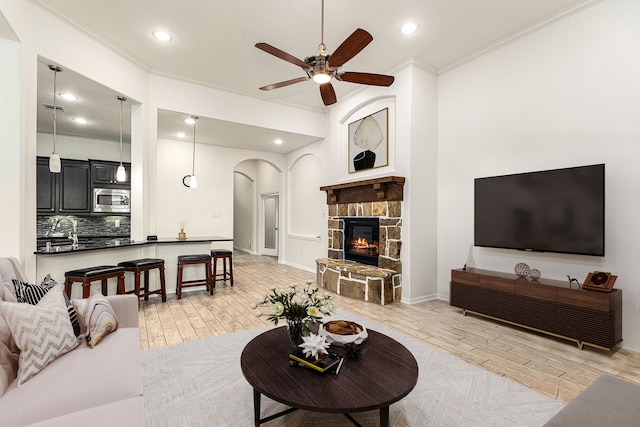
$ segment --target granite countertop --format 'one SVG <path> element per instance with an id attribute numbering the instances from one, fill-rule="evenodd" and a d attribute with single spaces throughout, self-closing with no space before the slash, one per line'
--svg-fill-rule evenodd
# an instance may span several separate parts
<path id="1" fill-rule="evenodd" d="M 138 246 L 161 244 L 174 244 L 203 243 L 217 241 L 232 241 L 232 238 L 217 236 L 207 236 L 203 237 L 188 237 L 187 240 L 179 240 L 176 238 L 160 238 L 150 241 L 144 240 L 138 241 L 132 240 L 128 237 L 79 237 L 77 246 L 73 247 L 68 239 L 52 238 L 38 238 L 37 250 L 34 253 L 38 255 L 48 255 L 65 254 L 98 250 L 122 248 Z M 46 245 L 47 240 L 52 242 L 51 249 L 47 252 Z"/>

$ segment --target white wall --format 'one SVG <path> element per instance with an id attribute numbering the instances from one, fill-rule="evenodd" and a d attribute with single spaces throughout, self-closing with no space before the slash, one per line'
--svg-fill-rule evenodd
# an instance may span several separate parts
<path id="1" fill-rule="evenodd" d="M 325 153 L 329 143 L 325 141 L 320 141 L 290 153 L 286 156 L 287 210 L 285 261 L 288 264 L 314 273 L 316 267 L 315 259 L 327 257 L 327 216 L 326 193 L 319 190 L 324 180 L 324 174 L 330 163 Z"/>
<path id="2" fill-rule="evenodd" d="M 640 349 L 640 285 L 635 277 L 640 234 L 637 219 L 640 209 L 640 169 L 637 165 L 640 152 L 640 20 L 640 8 L 635 0 L 609 0 L 548 26 L 441 75 L 439 79 L 438 212 L 438 296 L 448 300 L 450 269 L 462 267 L 467 257 L 468 247 L 473 241 L 473 179 L 479 177 L 598 163 L 606 163 L 606 258 L 594 257 L 529 253 L 504 250 L 475 248 L 475 259 L 479 268 L 510 272 L 520 260 L 540 270 L 545 278 L 565 280 L 567 275 L 583 280 L 591 270 L 610 271 L 619 276 L 615 287 L 623 290 L 623 346 L 636 350 Z"/>
<path id="3" fill-rule="evenodd" d="M 236 169 L 234 175 L 234 190 L 233 194 L 234 206 L 233 235 L 234 240 L 233 244 L 235 249 L 239 249 L 249 253 L 255 253 L 255 204 L 256 194 L 254 182 L 251 176 Z"/>
<path id="4" fill-rule="evenodd" d="M 104 140 L 63 135 L 56 135 L 56 142 L 57 151 L 62 158 L 70 159 L 85 160 L 91 159 L 113 161 L 120 161 L 120 150 L 119 141 Z M 48 133 L 37 133 L 37 140 L 36 155 L 41 156 L 48 157 L 51 153 L 53 145 L 53 135 Z M 122 160 L 127 163 L 131 161 L 131 144 L 123 142 Z"/>
<path id="5" fill-rule="evenodd" d="M 0 39 L 0 56 L 3 60 L 3 65 L 0 69 L 0 91 L 4 99 L 0 106 L 0 156 L 3 160 L 3 166 L 0 170 L 0 180 L 3 184 L 3 202 L 0 208 L 0 221 L 3 225 L 0 229 L 0 253 L 21 258 L 24 244 L 23 240 L 24 236 L 23 231 L 18 225 L 22 217 L 21 213 L 25 203 L 24 197 L 26 186 L 23 162 L 23 146 L 22 141 L 24 140 L 23 125 L 22 81 L 20 77 L 20 51 L 18 43 Z M 35 234 L 35 221 L 33 229 Z"/>

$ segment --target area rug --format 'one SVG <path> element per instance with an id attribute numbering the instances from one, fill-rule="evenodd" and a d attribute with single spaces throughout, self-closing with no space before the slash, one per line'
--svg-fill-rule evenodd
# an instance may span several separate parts
<path id="1" fill-rule="evenodd" d="M 390 426 L 541 426 L 561 409 L 563 404 L 507 379 L 479 368 L 421 342 L 349 312 L 341 311 L 332 318 L 356 321 L 367 328 L 389 335 L 407 347 L 417 360 L 419 367 L 419 382 L 410 394 L 390 407 Z M 239 360 L 243 348 L 254 337 L 271 327 L 267 326 L 141 352 L 146 426 L 253 426 L 253 390 L 242 375 Z M 298 411 L 264 424 L 271 427 L 316 426 L 354 426 L 341 414 L 328 414 L 305 411 Z M 379 411 L 352 414 L 362 426 L 379 426 Z M 262 417 L 281 411 L 287 407 L 262 396 Z"/>

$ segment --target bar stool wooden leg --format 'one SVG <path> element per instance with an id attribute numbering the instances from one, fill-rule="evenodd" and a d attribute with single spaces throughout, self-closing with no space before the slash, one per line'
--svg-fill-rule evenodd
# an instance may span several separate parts
<path id="1" fill-rule="evenodd" d="M 65 281 L 65 292 L 67 296 L 67 297 L 71 298 L 72 281 L 70 278 L 66 278 Z"/>
<path id="2" fill-rule="evenodd" d="M 176 291 L 177 299 L 180 300 L 182 295 L 180 294 L 182 293 L 181 286 L 183 274 L 183 265 L 179 263 L 178 267 L 177 278 L 177 287 Z"/>
<path id="3" fill-rule="evenodd" d="M 233 268 L 232 257 L 229 257 L 229 271 L 230 285 L 233 286 Z"/>
<path id="4" fill-rule="evenodd" d="M 83 293 L 83 298 L 88 298 L 90 295 L 90 286 L 91 282 L 89 280 L 85 279 L 81 281 L 82 285 Z"/>
<path id="5" fill-rule="evenodd" d="M 205 263 L 206 273 L 206 277 L 207 287 L 209 291 L 210 295 L 213 295 L 213 290 L 215 286 L 215 282 L 212 275 L 211 270 L 212 266 L 211 265 L 211 261 L 209 261 Z"/>
<path id="6" fill-rule="evenodd" d="M 216 283 L 217 267 L 217 257 L 214 256 L 213 259 L 212 267 L 212 271 L 213 287 L 215 288 Z"/>
<path id="7" fill-rule="evenodd" d="M 160 274 L 161 292 L 162 302 L 166 302 L 166 293 L 165 274 L 165 268 L 163 264 L 159 269 L 160 270 Z"/>
<path id="8" fill-rule="evenodd" d="M 117 282 L 117 294 L 125 294 L 125 286 L 124 275 L 124 271 L 123 271 L 118 275 Z"/>

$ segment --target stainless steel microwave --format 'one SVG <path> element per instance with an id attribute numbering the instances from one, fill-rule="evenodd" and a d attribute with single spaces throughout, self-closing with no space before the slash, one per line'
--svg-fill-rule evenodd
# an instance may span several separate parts
<path id="1" fill-rule="evenodd" d="M 95 188 L 93 194 L 93 212 L 102 213 L 130 213 L 130 190 L 122 189 L 99 188 Z"/>

